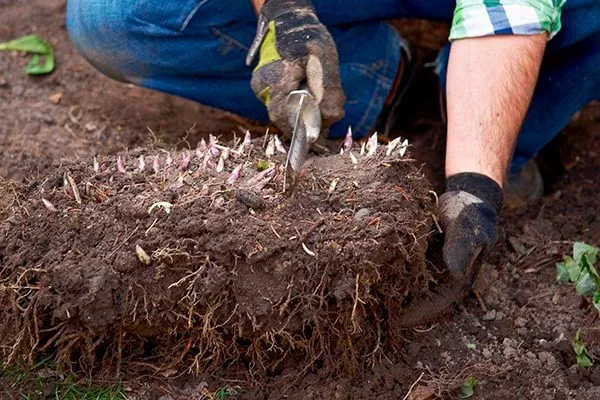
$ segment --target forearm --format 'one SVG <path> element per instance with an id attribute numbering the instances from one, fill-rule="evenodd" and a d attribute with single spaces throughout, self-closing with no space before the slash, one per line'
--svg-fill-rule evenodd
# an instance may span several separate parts
<path id="1" fill-rule="evenodd" d="M 265 0 L 251 0 L 251 2 L 256 12 L 258 13 L 261 9 L 265 2 Z"/>
<path id="2" fill-rule="evenodd" d="M 535 87 L 547 39 L 546 34 L 531 36 L 502 35 L 460 40 L 454 41 L 451 51 L 447 77 L 448 121 L 448 134 L 446 160 L 446 176 L 464 172 L 474 172 L 488 176 L 502 186 L 505 178 L 516 139 L 525 116 Z"/>

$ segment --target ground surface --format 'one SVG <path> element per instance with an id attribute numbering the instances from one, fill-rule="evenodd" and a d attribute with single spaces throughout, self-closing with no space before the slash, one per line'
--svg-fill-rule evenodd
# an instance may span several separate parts
<path id="1" fill-rule="evenodd" d="M 333 376 L 322 366 L 316 366 L 304 376 L 292 365 L 255 385 L 244 370 L 235 368 L 199 378 L 181 377 L 173 381 L 163 377 L 121 377 L 139 398 L 199 398 L 227 385 L 243 399 L 324 399 L 403 398 L 415 380 L 412 398 L 424 400 L 428 390 L 444 398 L 456 398 L 458 386 L 470 375 L 478 381 L 474 399 L 534 398 L 541 399 L 600 399 L 600 371 L 597 366 L 585 370 L 577 369 L 571 345 L 575 331 L 580 327 L 590 341 L 592 353 L 599 351 L 592 346 L 600 328 L 588 303 L 583 303 L 572 288 L 555 284 L 554 263 L 570 251 L 573 240 L 600 245 L 600 199 L 597 195 L 600 185 L 600 105 L 596 102 L 580 114 L 554 146 L 541 157 L 549 183 L 547 196 L 537 204 L 515 210 L 505 210 L 498 242 L 478 283 L 476 293 L 452 317 L 434 325 L 406 332 L 404 346 L 356 376 Z M 127 149 L 164 142 L 168 145 L 186 145 L 180 140 L 187 135 L 191 142 L 207 131 L 227 133 L 236 126 L 220 113 L 177 99 L 112 82 L 102 77 L 76 55 L 68 42 L 63 22 L 64 0 L 0 0 L 0 41 L 34 32 L 42 34 L 56 47 L 58 68 L 54 74 L 44 78 L 27 78 L 22 71 L 26 59 L 16 54 L 0 53 L 0 176 L 28 185 L 31 181 L 51 172 L 53 162 L 64 157 L 90 160 L 94 154 L 114 155 Z M 435 110 L 435 91 L 429 89 L 430 96 L 421 114 L 414 113 L 401 133 L 412 136 L 415 153 L 421 154 L 433 181 L 438 182 L 443 129 Z M 60 104 L 54 104 L 48 96 L 63 93 Z M 6 386 L 10 381 L 5 376 L 0 382 Z"/>

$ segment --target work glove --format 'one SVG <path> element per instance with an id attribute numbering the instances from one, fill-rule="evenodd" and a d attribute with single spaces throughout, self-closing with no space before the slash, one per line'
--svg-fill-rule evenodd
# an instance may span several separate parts
<path id="1" fill-rule="evenodd" d="M 444 234 L 443 259 L 452 276 L 453 284 L 462 286 L 462 290 L 465 295 L 470 291 L 479 271 L 483 257 L 495 241 L 497 220 L 502 206 L 503 196 L 501 187 L 492 179 L 483 175 L 472 173 L 460 173 L 447 178 L 445 193 L 439 199 L 439 208 Z"/>
<path id="2" fill-rule="evenodd" d="M 320 109 L 323 127 L 327 127 L 343 118 L 345 97 L 341 85 L 337 50 L 332 37 L 325 26 L 320 22 L 310 0 L 267 0 L 260 11 L 259 16 L 257 33 L 245 63 L 250 65 L 258 52 L 259 61 L 253 72 L 251 85 L 258 98 L 266 105 L 271 121 L 279 127 L 283 133 L 290 134 L 292 130 L 286 105 L 289 93 L 295 90 L 307 88 L 315 98 Z"/>

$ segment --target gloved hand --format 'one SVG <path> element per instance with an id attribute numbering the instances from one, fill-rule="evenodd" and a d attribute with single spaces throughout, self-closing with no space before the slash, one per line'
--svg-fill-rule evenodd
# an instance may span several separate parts
<path id="1" fill-rule="evenodd" d="M 304 83 L 315 98 L 320 108 L 323 127 L 327 127 L 343 118 L 345 97 L 341 85 L 337 50 L 332 37 L 325 26 L 320 22 L 310 0 L 267 0 L 260 11 L 257 35 L 248 55 L 247 64 L 251 64 L 255 54 L 259 52 L 259 61 L 253 72 L 251 85 L 258 98 L 267 106 L 270 119 L 285 133 L 291 133 L 293 127 L 289 123 L 286 104 L 289 93 L 300 88 Z"/>
<path id="2" fill-rule="evenodd" d="M 462 285 L 465 292 L 470 290 L 480 269 L 482 258 L 486 252 L 494 243 L 496 236 L 496 226 L 503 199 L 502 189 L 495 181 L 486 176 L 473 173 L 462 173 L 447 177 L 446 192 L 439 198 L 439 210 L 445 235 L 443 251 L 443 258 L 452 275 L 455 284 Z"/>

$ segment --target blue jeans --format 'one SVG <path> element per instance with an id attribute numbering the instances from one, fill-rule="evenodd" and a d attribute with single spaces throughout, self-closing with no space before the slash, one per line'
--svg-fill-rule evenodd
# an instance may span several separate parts
<path id="1" fill-rule="evenodd" d="M 255 120 L 267 122 L 267 112 L 250 89 L 251 69 L 245 66 L 244 60 L 256 28 L 256 18 L 249 0 L 68 0 L 67 25 L 74 45 L 95 67 L 112 78 L 194 100 L 206 105 L 227 110 Z M 352 126 L 356 137 L 361 137 L 372 129 L 393 83 L 400 59 L 400 43 L 403 39 L 384 20 L 388 18 L 418 18 L 450 21 L 456 0 L 313 0 L 320 18 L 329 28 L 338 47 L 342 83 L 347 96 L 346 117 L 332 127 L 331 136 L 342 136 L 348 126 Z M 600 98 L 600 0 L 569 0 L 563 12 L 563 30 L 550 42 L 535 95 L 518 141 L 512 167 L 519 168 L 565 127 L 573 114 L 593 99 Z M 448 51 L 447 47 L 440 55 L 438 68 L 444 84 Z"/>

